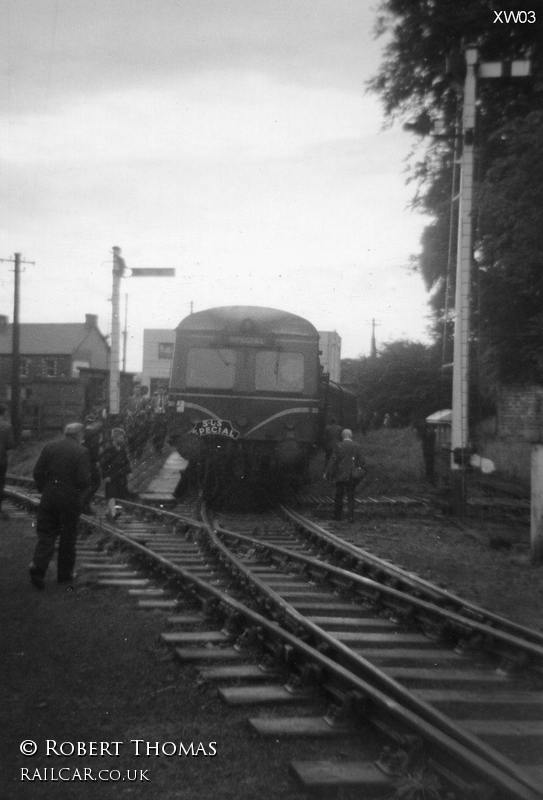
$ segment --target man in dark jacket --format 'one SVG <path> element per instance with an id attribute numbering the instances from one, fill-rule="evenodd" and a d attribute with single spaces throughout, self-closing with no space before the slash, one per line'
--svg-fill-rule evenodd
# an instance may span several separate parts
<path id="1" fill-rule="evenodd" d="M 354 523 L 355 489 L 360 478 L 356 476 L 356 471 L 364 466 L 361 446 L 352 440 L 352 430 L 344 429 L 341 434 L 342 440 L 337 443 L 325 473 L 326 478 L 335 481 L 336 487 L 334 506 L 334 516 L 335 520 L 341 520 L 342 516 L 344 494 L 347 494 L 347 502 L 350 521 Z"/>
<path id="2" fill-rule="evenodd" d="M 100 463 L 102 452 L 102 448 L 103 426 L 101 421 L 89 416 L 86 420 L 83 437 L 83 443 L 89 454 L 91 486 L 86 498 L 83 513 L 93 515 L 96 513 L 92 507 L 91 503 L 101 483 L 101 474 Z"/>
<path id="3" fill-rule="evenodd" d="M 326 470 L 337 444 L 341 440 L 342 428 L 333 416 L 325 427 L 323 434 L 323 445 L 325 457 L 324 465 Z"/>
<path id="4" fill-rule="evenodd" d="M 57 568 L 57 579 L 59 583 L 70 583 L 73 579 L 73 569 L 75 564 L 77 528 L 78 519 L 91 486 L 89 453 L 83 445 L 84 427 L 81 423 L 72 423 L 66 426 L 63 438 L 45 445 L 35 466 L 33 475 L 37 488 L 42 493 L 37 515 L 37 532 L 38 538 L 30 571 L 31 581 L 36 588 L 43 589 L 45 575 L 50 561 L 53 556 L 56 538 L 60 535 Z"/>
<path id="5" fill-rule="evenodd" d="M 106 499 L 108 500 L 107 518 L 111 520 L 115 519 L 115 499 L 125 499 L 129 498 L 128 477 L 131 471 L 131 466 L 127 448 L 125 434 L 123 428 L 113 428 L 111 432 L 111 444 L 104 449 L 102 461 L 102 471 L 104 478 Z"/>
<path id="6" fill-rule="evenodd" d="M 8 518 L 7 513 L 1 510 L 2 501 L 8 462 L 7 451 L 13 448 L 15 443 L 12 427 L 5 418 L 6 412 L 6 407 L 0 403 L 0 518 Z"/>

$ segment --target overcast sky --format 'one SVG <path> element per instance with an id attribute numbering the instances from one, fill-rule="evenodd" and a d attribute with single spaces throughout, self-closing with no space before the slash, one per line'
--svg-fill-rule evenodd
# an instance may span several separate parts
<path id="1" fill-rule="evenodd" d="M 418 250 L 424 219 L 408 209 L 412 188 L 405 186 L 405 160 L 413 141 L 399 129 L 383 130 L 383 113 L 376 97 L 365 94 L 365 83 L 378 67 L 383 41 L 374 41 L 375 0 L 0 0 L 2 76 L 0 94 L 0 258 L 19 252 L 29 261 L 22 276 L 21 322 L 82 321 L 85 313 L 98 313 L 101 331 L 108 334 L 111 324 L 111 247 L 120 246 L 128 267 L 175 267 L 176 278 L 128 278 L 121 283 L 122 299 L 128 293 L 129 369 L 140 370 L 143 327 L 174 328 L 188 312 L 218 305 L 248 304 L 278 307 L 307 317 L 320 330 L 338 330 L 346 358 L 369 352 L 372 318 L 376 318 L 378 343 L 404 337 L 425 341 L 428 321 L 425 290 L 419 276 L 409 271 L 409 256 Z M 0 264 L 0 311 L 12 318 L 13 276 L 10 264 Z"/>

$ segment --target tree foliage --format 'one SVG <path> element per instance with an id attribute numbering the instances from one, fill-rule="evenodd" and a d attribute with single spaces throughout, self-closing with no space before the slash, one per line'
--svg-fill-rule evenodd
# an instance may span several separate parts
<path id="1" fill-rule="evenodd" d="M 383 346 L 378 356 L 342 361 L 342 382 L 352 387 L 358 396 L 364 425 L 368 427 L 381 425 L 387 413 L 396 425 L 408 425 L 419 421 L 429 414 L 450 404 L 450 376 L 440 370 L 440 359 L 436 347 L 405 340 L 399 340 Z"/>
<path id="2" fill-rule="evenodd" d="M 478 107 L 476 129 L 476 165 L 477 203 L 474 218 L 474 241 L 477 267 L 474 271 L 474 335 L 482 363 L 481 372 L 504 381 L 543 379 L 542 277 L 543 267 L 543 204 L 541 200 L 543 181 L 543 65 L 542 51 L 543 0 L 530 3 L 536 22 L 499 22 L 495 17 L 504 5 L 493 0 L 381 0 L 376 31 L 389 37 L 380 67 L 369 87 L 381 97 L 387 117 L 408 123 L 423 144 L 422 156 L 412 156 L 410 176 L 416 187 L 412 203 L 432 218 L 424 233 L 417 266 L 431 294 L 436 333 L 447 320 L 447 310 L 453 296 L 456 247 L 457 204 L 453 199 L 458 189 L 457 161 L 461 146 L 459 131 L 464 73 L 463 47 L 467 43 L 477 44 L 481 61 L 531 57 L 532 77 L 478 80 Z M 525 3 L 509 0 L 507 10 L 513 13 L 526 10 Z"/>

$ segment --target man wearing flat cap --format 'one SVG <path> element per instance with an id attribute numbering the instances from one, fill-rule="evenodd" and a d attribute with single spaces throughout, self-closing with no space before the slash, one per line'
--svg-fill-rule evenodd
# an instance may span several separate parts
<path id="1" fill-rule="evenodd" d="M 37 589 L 43 589 L 45 575 L 50 561 L 53 556 L 57 535 L 59 539 L 57 569 L 57 583 L 70 583 L 73 579 L 76 551 L 77 522 L 91 485 L 89 452 L 83 445 L 84 428 L 82 424 L 76 422 L 66 425 L 63 438 L 45 445 L 35 466 L 33 474 L 36 485 L 41 494 L 41 498 L 37 514 L 37 531 L 38 541 L 35 548 L 33 561 L 30 566 L 30 580 Z"/>

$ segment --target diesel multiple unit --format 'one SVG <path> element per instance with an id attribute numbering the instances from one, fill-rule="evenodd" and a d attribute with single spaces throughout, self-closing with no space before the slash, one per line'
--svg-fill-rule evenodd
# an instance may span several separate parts
<path id="1" fill-rule="evenodd" d="M 344 424 L 353 425 L 354 398 L 324 376 L 319 362 L 319 334 L 312 324 L 299 316 L 275 309 L 249 306 L 232 306 L 211 309 L 192 314 L 177 326 L 167 409 L 170 440 L 193 465 L 198 465 L 200 481 L 207 486 L 214 481 L 229 479 L 269 481 L 271 476 L 302 475 L 321 436 L 326 417 L 332 415 Z"/>

